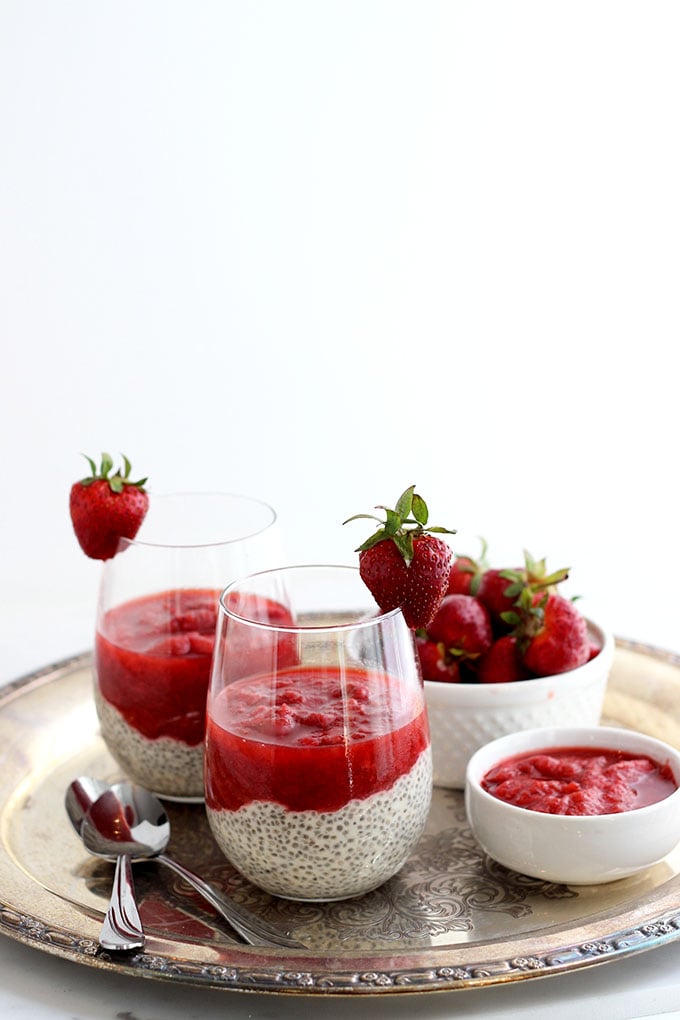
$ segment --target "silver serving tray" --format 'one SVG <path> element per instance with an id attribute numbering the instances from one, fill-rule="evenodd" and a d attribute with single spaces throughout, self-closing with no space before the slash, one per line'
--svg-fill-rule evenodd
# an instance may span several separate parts
<path id="1" fill-rule="evenodd" d="M 214 988 L 304 994 L 369 994 L 465 989 L 553 975 L 606 962 L 660 945 L 680 937 L 680 848 L 655 867 L 635 877 L 596 887 L 570 887 L 542 882 L 509 871 L 485 857 L 469 832 L 461 792 L 436 789 L 427 829 L 403 871 L 378 890 L 360 899 L 328 904 L 298 904 L 270 897 L 251 886 L 225 861 L 212 839 L 202 805 L 168 805 L 172 828 L 171 854 L 270 920 L 287 926 L 310 948 L 301 952 L 248 947 L 237 943 L 216 914 L 171 872 L 153 863 L 135 864 L 135 880 L 148 939 L 145 952 L 118 956 L 101 951 L 97 939 L 110 892 L 113 867 L 88 855 L 68 823 L 63 804 L 67 784 L 80 773 L 108 779 L 121 778 L 99 735 L 92 695 L 91 656 L 86 654 L 40 670 L 0 689 L 0 932 L 34 948 L 100 969 Z M 637 728 L 680 747 L 680 656 L 619 639 L 605 704 L 603 723 Z"/>

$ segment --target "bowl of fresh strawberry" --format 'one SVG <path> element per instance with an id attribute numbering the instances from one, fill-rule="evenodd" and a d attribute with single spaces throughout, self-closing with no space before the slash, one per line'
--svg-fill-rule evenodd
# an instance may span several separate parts
<path id="1" fill-rule="evenodd" d="M 508 733 L 547 726 L 585 726 L 599 724 L 614 648 L 613 634 L 581 613 L 578 602 L 561 594 L 559 586 L 568 576 L 567 569 L 548 573 L 544 560 L 535 560 L 526 552 L 523 566 L 509 569 L 493 568 L 468 556 L 454 556 L 450 571 L 447 592 L 429 625 L 415 632 L 425 686 L 433 752 L 434 782 L 436 786 L 463 789 L 468 760 L 479 747 Z"/>

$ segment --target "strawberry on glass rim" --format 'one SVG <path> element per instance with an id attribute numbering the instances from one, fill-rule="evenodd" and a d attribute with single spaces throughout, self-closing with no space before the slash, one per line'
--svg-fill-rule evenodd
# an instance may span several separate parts
<path id="1" fill-rule="evenodd" d="M 357 519 L 368 519 L 378 521 L 381 527 L 355 550 L 359 555 L 360 576 L 384 613 L 400 607 L 409 627 L 415 630 L 427 627 L 437 612 L 448 587 L 453 553 L 447 543 L 435 534 L 456 534 L 452 530 L 439 526 L 428 526 L 429 512 L 424 500 L 411 485 L 401 494 L 394 510 L 380 504 L 375 508 L 386 511 L 384 521 L 372 514 L 357 514 L 347 519 L 344 524 Z"/>
<path id="2" fill-rule="evenodd" d="M 102 453 L 99 471 L 93 459 L 86 457 L 91 469 L 91 474 L 73 484 L 70 491 L 69 508 L 72 523 L 76 537 L 82 549 L 89 558 L 107 560 L 115 556 L 121 538 L 134 539 L 148 511 L 149 497 L 144 487 L 147 477 L 134 482 L 130 478 L 131 466 L 127 457 L 122 454 L 123 466 L 111 475 L 114 463 L 109 453 Z"/>

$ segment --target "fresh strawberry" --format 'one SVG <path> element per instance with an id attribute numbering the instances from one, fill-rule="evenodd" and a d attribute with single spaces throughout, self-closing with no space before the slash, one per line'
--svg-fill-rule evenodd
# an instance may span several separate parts
<path id="1" fill-rule="evenodd" d="M 491 568 L 484 572 L 481 578 L 477 594 L 478 598 L 488 611 L 494 624 L 502 623 L 503 614 L 511 610 L 515 601 L 525 582 L 525 576 L 520 569 L 505 569 Z"/>
<path id="2" fill-rule="evenodd" d="M 515 682 L 530 678 L 531 674 L 522 661 L 517 645 L 517 639 L 512 635 L 504 635 L 494 641 L 486 653 L 479 659 L 476 670 L 477 680 L 481 683 Z"/>
<path id="3" fill-rule="evenodd" d="M 415 486 L 411 486 L 400 496 L 395 509 L 379 506 L 386 514 L 385 522 L 371 514 L 355 515 L 343 523 L 358 519 L 376 519 L 382 526 L 358 548 L 360 575 L 383 611 L 401 608 L 407 623 L 412 629 L 425 628 L 434 616 L 446 592 L 453 553 L 446 542 L 436 537 L 434 533 L 456 533 L 439 526 L 426 527 L 429 517 L 427 505 L 421 496 L 415 493 Z"/>
<path id="4" fill-rule="evenodd" d="M 569 569 L 560 569 L 548 574 L 545 559 L 536 560 L 525 550 L 523 567 L 499 569 L 495 568 L 486 570 L 480 580 L 477 596 L 489 611 L 493 623 L 497 630 L 507 630 L 511 625 L 505 615 L 512 612 L 514 606 L 523 589 L 527 589 L 532 593 L 553 592 L 557 590 L 557 585 L 568 577 Z"/>
<path id="5" fill-rule="evenodd" d="M 475 562 L 469 557 L 465 556 L 455 557 L 450 570 L 449 579 L 447 590 L 447 594 L 470 594 L 470 591 L 476 571 Z"/>
<path id="6" fill-rule="evenodd" d="M 148 495 L 144 488 L 146 478 L 133 482 L 129 480 L 131 466 L 127 458 L 123 456 L 123 471 L 119 470 L 112 476 L 113 460 L 104 452 L 99 473 L 93 460 L 87 457 L 92 474 L 73 484 L 70 492 L 69 509 L 74 530 L 81 547 L 88 557 L 103 560 L 111 559 L 116 553 L 120 538 L 134 539 L 148 510 Z"/>
<path id="7" fill-rule="evenodd" d="M 485 556 L 487 547 L 486 542 L 482 540 L 482 552 L 479 560 L 475 560 L 471 556 L 459 555 L 455 557 L 450 572 L 447 594 L 468 594 L 476 596 L 487 567 Z"/>
<path id="8" fill-rule="evenodd" d="M 537 595 L 532 596 L 535 603 L 530 611 L 524 613 L 517 632 L 524 665 L 536 676 L 546 676 L 565 672 L 582 665 L 589 660 L 591 647 L 586 622 L 573 601 L 554 593 L 543 595 L 536 603 Z"/>
<path id="9" fill-rule="evenodd" d="M 493 638 L 490 618 L 484 606 L 473 595 L 453 594 L 445 597 L 427 629 L 428 638 L 436 642 L 440 642 L 452 657 L 468 660 L 476 659 L 490 648 Z"/>
<path id="10" fill-rule="evenodd" d="M 418 653 L 423 679 L 427 681 L 435 681 L 453 683 L 461 681 L 460 666 L 458 662 L 447 656 L 442 645 L 423 636 L 416 635 L 416 648 Z"/>

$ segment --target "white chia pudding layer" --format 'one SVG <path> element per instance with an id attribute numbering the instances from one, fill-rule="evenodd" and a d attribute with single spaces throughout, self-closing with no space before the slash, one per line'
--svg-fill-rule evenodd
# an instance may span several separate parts
<path id="1" fill-rule="evenodd" d="M 392 787 L 365 798 L 352 800 L 335 812 L 292 811 L 272 801 L 254 801 L 234 811 L 207 808 L 208 819 L 216 841 L 229 861 L 249 880 L 267 892 L 286 898 L 308 901 L 325 901 L 348 898 L 371 891 L 399 871 L 422 832 L 429 812 L 432 790 L 432 760 L 429 746 L 419 757 L 411 770 L 396 781 Z"/>
<path id="2" fill-rule="evenodd" d="M 118 709 L 105 699 L 95 682 L 95 703 L 103 738 L 111 754 L 130 779 L 164 797 L 186 800 L 204 800 L 203 773 L 204 743 L 192 746 L 181 741 L 166 737 L 149 739 L 128 723 Z"/>

